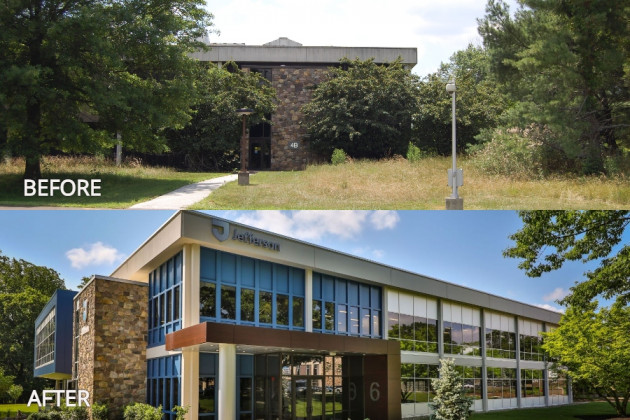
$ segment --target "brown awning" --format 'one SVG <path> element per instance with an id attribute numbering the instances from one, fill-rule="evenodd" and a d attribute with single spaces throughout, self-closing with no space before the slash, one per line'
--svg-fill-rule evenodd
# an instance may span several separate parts
<path id="1" fill-rule="evenodd" d="M 270 328 L 208 322 L 204 322 L 166 335 L 166 343 L 165 347 L 167 351 L 208 343 L 222 343 L 253 346 L 281 348 L 343 354 L 368 354 L 373 355 L 400 354 L 400 346 L 398 342 L 379 339 L 352 337 L 337 335 L 284 330 Z"/>

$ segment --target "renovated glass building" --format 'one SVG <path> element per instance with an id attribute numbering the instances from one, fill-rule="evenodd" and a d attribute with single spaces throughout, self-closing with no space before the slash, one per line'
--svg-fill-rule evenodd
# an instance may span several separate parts
<path id="1" fill-rule="evenodd" d="M 429 414 L 428 402 L 433 398 L 431 379 L 436 377 L 440 357 L 453 358 L 464 379 L 466 392 L 474 399 L 474 409 L 480 411 L 571 403 L 570 384 L 564 376 L 549 370 L 541 346 L 541 333 L 557 324 L 561 315 L 543 309 L 391 267 L 204 214 L 186 211 L 175 214 L 108 277 L 95 276 L 74 299 L 76 311 L 86 310 L 87 317 L 75 316 L 75 364 L 72 387 L 91 390 L 91 399 L 117 407 L 140 400 L 162 407 L 172 417 L 175 404 L 188 407 L 187 419 L 389 419 L 412 418 Z"/>

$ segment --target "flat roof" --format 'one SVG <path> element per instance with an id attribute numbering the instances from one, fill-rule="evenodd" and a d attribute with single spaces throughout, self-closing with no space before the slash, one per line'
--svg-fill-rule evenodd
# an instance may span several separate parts
<path id="1" fill-rule="evenodd" d="M 532 305 L 412 272 L 334 250 L 211 215 L 194 211 L 184 210 L 176 213 L 166 222 L 111 274 L 112 277 L 123 278 L 147 282 L 149 272 L 169 258 L 185 244 L 197 244 L 228 252 L 316 271 L 322 273 L 361 281 L 403 291 L 407 291 L 524 317 L 554 324 L 559 323 L 562 314 Z M 214 220 L 235 228 L 254 233 L 264 240 L 272 240 L 278 244 L 279 251 L 273 250 L 235 239 L 233 234 L 223 241 L 219 241 L 212 232 Z"/>
<path id="2" fill-rule="evenodd" d="M 373 58 L 376 63 L 380 64 L 392 62 L 400 57 L 404 65 L 413 68 L 417 63 L 417 48 L 381 47 L 354 47 L 332 46 L 305 46 L 284 37 L 263 45 L 227 44 L 219 44 L 209 43 L 209 51 L 199 51 L 191 55 L 201 61 L 218 62 L 234 61 L 241 64 L 248 63 L 278 65 L 308 64 L 315 65 L 329 65 L 338 64 L 340 59 L 344 58 L 365 60 Z"/>

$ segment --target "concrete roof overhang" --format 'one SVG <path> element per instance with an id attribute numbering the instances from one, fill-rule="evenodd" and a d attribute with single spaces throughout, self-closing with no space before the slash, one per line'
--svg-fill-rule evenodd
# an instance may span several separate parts
<path id="1" fill-rule="evenodd" d="M 201 61 L 218 62 L 234 61 L 238 63 L 252 63 L 274 65 L 291 65 L 295 64 L 308 65 L 337 65 L 342 58 L 366 60 L 372 58 L 379 64 L 392 62 L 400 57 L 405 66 L 412 68 L 417 64 L 417 48 L 360 47 L 307 46 L 270 46 L 266 45 L 258 46 L 238 44 L 210 44 L 208 52 L 199 51 L 191 55 Z"/>

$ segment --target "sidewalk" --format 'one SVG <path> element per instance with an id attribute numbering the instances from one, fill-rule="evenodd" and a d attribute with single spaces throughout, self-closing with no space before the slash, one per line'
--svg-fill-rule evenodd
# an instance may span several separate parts
<path id="1" fill-rule="evenodd" d="M 163 210 L 170 209 L 175 210 L 184 209 L 200 201 L 210 195 L 211 192 L 228 182 L 237 181 L 238 174 L 233 174 L 217 178 L 207 180 L 193 184 L 187 185 L 171 192 L 148 201 L 136 204 L 130 207 L 130 209 L 159 209 Z"/>

